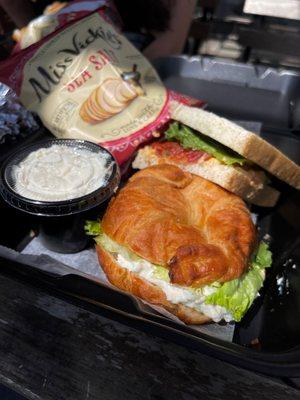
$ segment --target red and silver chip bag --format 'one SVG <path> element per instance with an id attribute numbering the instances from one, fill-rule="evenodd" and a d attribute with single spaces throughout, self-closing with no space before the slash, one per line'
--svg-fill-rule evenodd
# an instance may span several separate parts
<path id="1" fill-rule="evenodd" d="M 159 128 L 169 119 L 168 108 L 169 99 L 176 98 L 188 102 L 186 98 L 166 90 L 155 70 L 149 62 L 123 35 L 119 33 L 108 19 L 104 7 L 78 21 L 69 23 L 37 43 L 21 51 L 0 65 L 0 79 L 16 91 L 25 107 L 37 113 L 46 127 L 58 138 L 74 138 L 88 140 L 102 145 L 112 152 L 120 164 L 129 159 L 139 145 L 149 140 L 153 131 Z"/>

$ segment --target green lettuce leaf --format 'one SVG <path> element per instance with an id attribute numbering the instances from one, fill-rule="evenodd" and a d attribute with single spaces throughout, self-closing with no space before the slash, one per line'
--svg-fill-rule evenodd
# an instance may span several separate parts
<path id="1" fill-rule="evenodd" d="M 120 245 L 113 240 L 109 238 L 106 234 L 103 233 L 93 239 L 95 240 L 97 244 L 99 244 L 105 248 L 105 250 L 111 253 L 116 253 L 121 255 L 125 258 L 133 261 L 137 261 L 141 258 L 125 247 L 121 245 Z"/>
<path id="2" fill-rule="evenodd" d="M 265 275 L 265 268 L 271 267 L 272 259 L 272 255 L 266 243 L 262 242 L 259 246 L 257 253 L 252 262 L 251 267 L 247 273 L 240 278 L 225 283 L 215 292 L 207 297 L 206 296 L 205 303 L 208 304 L 217 305 L 225 307 L 232 315 L 235 321 L 240 321 L 243 316 L 250 307 L 257 295 L 263 284 Z"/>
<path id="3" fill-rule="evenodd" d="M 267 245 L 265 242 L 261 242 L 258 248 L 257 254 L 252 263 L 256 264 L 257 265 L 261 268 L 267 268 L 271 266 L 272 262 L 272 254 L 268 247 L 268 243 Z"/>
<path id="4" fill-rule="evenodd" d="M 102 230 L 101 225 L 99 221 L 93 221 L 87 220 L 84 227 L 85 231 L 86 234 L 90 236 L 97 236 L 101 234 L 102 232 Z"/>
<path id="5" fill-rule="evenodd" d="M 158 265 L 154 265 L 154 269 L 153 276 L 158 279 L 160 279 L 166 282 L 170 282 L 169 274 L 169 270 L 166 268 Z"/>
<path id="6" fill-rule="evenodd" d="M 197 132 L 196 133 L 191 129 L 184 125 L 180 125 L 176 122 L 173 122 L 165 133 L 165 138 L 170 141 L 178 141 L 183 147 L 187 149 L 200 150 L 205 152 L 211 155 L 221 162 L 228 165 L 236 164 L 243 165 L 249 161 L 246 159 L 212 139 L 205 136 Z"/>

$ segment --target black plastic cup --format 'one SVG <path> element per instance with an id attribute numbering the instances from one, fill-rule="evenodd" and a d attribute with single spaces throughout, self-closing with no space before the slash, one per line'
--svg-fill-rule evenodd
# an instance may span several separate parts
<path id="1" fill-rule="evenodd" d="M 0 193 L 6 202 L 12 206 L 22 211 L 33 215 L 35 221 L 39 226 L 39 235 L 44 246 L 50 250 L 61 253 L 75 253 L 84 249 L 89 244 L 89 239 L 84 230 L 86 220 L 98 218 L 104 212 L 108 202 L 111 197 L 116 191 L 120 182 L 120 170 L 113 156 L 104 148 L 96 144 L 87 141 L 72 139 L 53 139 L 31 145 L 19 150 L 8 158 L 3 165 L 1 170 L 0 185 Z M 13 168 L 21 162 L 32 152 L 42 148 L 48 148 L 55 144 L 58 145 L 71 147 L 75 149 L 84 149 L 103 156 L 107 159 L 106 165 L 107 169 L 107 173 L 106 180 L 107 184 L 88 194 L 77 198 L 61 201 L 41 201 L 29 199 L 16 192 L 14 179 Z"/>
<path id="2" fill-rule="evenodd" d="M 84 226 L 85 226 L 87 220 L 97 220 L 101 214 L 106 209 L 107 201 L 104 203 L 89 210 L 70 215 L 56 217 L 42 216 L 38 217 L 39 237 L 43 245 L 48 249 L 55 252 L 67 254 L 76 253 L 85 249 L 91 241 L 90 237 L 85 232 Z"/>

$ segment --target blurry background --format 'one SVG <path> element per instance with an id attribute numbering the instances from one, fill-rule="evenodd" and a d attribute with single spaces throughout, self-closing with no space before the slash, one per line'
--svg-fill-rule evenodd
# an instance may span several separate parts
<path id="1" fill-rule="evenodd" d="M 222 57 L 243 61 L 267 64 L 274 66 L 282 66 L 300 68 L 300 48 L 299 44 L 300 34 L 300 0 L 286 0 L 282 1 L 272 0 L 199 0 L 196 13 L 191 29 L 188 50 L 193 53 Z"/>
<path id="2" fill-rule="evenodd" d="M 197 5 L 185 49 L 185 53 L 192 55 L 198 54 L 231 59 L 244 62 L 258 63 L 277 67 L 282 66 L 296 69 L 300 69 L 300 48 L 299 44 L 300 34 L 300 0 L 198 0 Z M 5 59 L 13 45 L 12 34 L 16 26 L 10 17 L 0 7 L 0 58 Z M 52 1 L 42 0 L 32 0 L 36 15 L 42 14 L 43 9 Z M 25 7 L 21 12 L 26 13 Z"/>

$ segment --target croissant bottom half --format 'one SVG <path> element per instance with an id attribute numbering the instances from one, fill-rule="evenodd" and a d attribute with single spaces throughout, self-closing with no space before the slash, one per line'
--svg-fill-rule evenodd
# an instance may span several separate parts
<path id="1" fill-rule="evenodd" d="M 100 265 L 101 265 L 108 279 L 112 284 L 120 289 L 130 293 L 152 304 L 162 307 L 171 313 L 187 324 L 203 324 L 211 321 L 210 317 L 209 317 L 194 309 L 181 304 L 175 304 L 170 301 L 168 301 L 166 295 L 162 289 L 146 280 L 140 277 L 136 274 L 120 266 L 112 255 L 101 246 L 97 244 L 96 248 Z"/>

